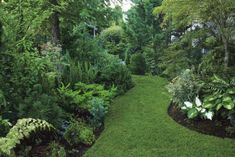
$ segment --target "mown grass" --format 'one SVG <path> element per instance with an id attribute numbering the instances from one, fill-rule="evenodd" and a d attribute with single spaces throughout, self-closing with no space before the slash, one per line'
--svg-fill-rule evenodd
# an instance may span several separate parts
<path id="1" fill-rule="evenodd" d="M 170 98 L 165 88 L 166 82 L 163 78 L 148 76 L 135 76 L 134 79 L 137 85 L 125 95 L 116 98 L 105 121 L 105 130 L 95 144 L 84 156 L 87 157 L 235 157 L 235 140 L 219 138 L 198 133 L 190 130 L 178 124 L 167 115 L 167 110 L 170 100 Z"/>

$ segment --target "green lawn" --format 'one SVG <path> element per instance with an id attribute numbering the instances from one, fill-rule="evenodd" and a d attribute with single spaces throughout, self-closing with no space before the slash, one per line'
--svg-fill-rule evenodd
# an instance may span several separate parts
<path id="1" fill-rule="evenodd" d="M 229 139 L 225 139 L 204 135 L 188 129 L 178 124 L 167 115 L 167 110 L 170 100 L 170 98 L 165 88 L 167 82 L 163 79 L 158 77 L 152 77 L 146 76 L 140 77 L 135 76 L 134 79 L 137 85 L 133 89 L 123 96 L 116 98 L 105 121 L 105 130 L 94 145 L 84 156 L 87 157 L 235 157 L 235 140 Z"/>

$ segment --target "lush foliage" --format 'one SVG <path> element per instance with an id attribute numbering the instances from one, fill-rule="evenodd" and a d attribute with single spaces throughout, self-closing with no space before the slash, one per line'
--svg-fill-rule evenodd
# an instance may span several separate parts
<path id="1" fill-rule="evenodd" d="M 81 118 L 86 124 L 77 126 L 80 130 L 78 139 L 82 142 L 75 143 L 90 145 L 94 142 L 93 130 L 102 127 L 105 115 L 114 97 L 129 90 L 133 85 L 131 75 L 128 69 L 116 55 L 118 53 L 123 54 L 119 57 L 124 59 L 125 55 L 124 36 L 124 31 L 121 27 L 117 26 L 123 32 L 120 37 L 120 43 L 113 43 L 111 48 L 102 42 L 104 32 L 114 24 L 122 24 L 122 12 L 119 7 L 111 8 L 111 0 L 77 1 L 53 0 L 22 1 L 20 0 L 0 1 L 0 71 L 0 128 L 2 139 L 1 144 L 6 143 L 4 147 L 1 147 L 1 152 L 12 153 L 20 156 L 19 152 L 14 152 L 13 147 L 22 150 L 27 143 L 22 143 L 22 148 L 19 144 L 26 137 L 31 137 L 31 133 L 40 135 L 38 129 L 42 131 L 48 131 L 36 125 L 43 123 L 50 122 L 50 126 L 59 131 L 57 142 L 63 139 L 64 131 L 68 129 L 68 124 L 72 123 L 71 119 Z M 64 149 L 54 144 L 50 150 L 51 156 L 60 156 L 59 152 L 64 153 Z M 32 146 L 26 149 L 23 155 L 29 153 L 37 138 L 34 137 L 30 138 Z M 33 118 L 30 122 L 23 118 Z M 90 124 L 92 129 L 85 126 Z M 11 130 L 11 123 L 14 125 Z M 11 135 L 12 140 L 8 140 Z M 34 119 L 38 119 L 35 123 Z M 23 124 L 26 123 L 28 127 Z"/>
<path id="2" fill-rule="evenodd" d="M 189 101 L 184 102 L 184 106 L 181 107 L 182 110 L 187 112 L 187 114 L 188 118 L 192 119 L 197 117 L 200 116 L 202 118 L 204 118 L 212 120 L 214 113 L 214 112 L 206 110 L 206 107 L 202 104 L 201 100 L 197 97 L 196 96 L 195 103 L 187 102 Z"/>
<path id="3" fill-rule="evenodd" d="M 66 131 L 64 135 L 64 137 L 70 145 L 78 145 L 80 144 L 91 145 L 93 144 L 95 140 L 95 136 L 94 136 L 92 128 L 91 128 L 80 122 L 75 122 L 71 124 L 70 124 Z"/>
<path id="4" fill-rule="evenodd" d="M 0 126 L 1 146 L 0 151 L 7 154 L 23 155 L 14 150 L 22 150 L 27 143 L 20 143 L 26 138 L 31 141 L 32 146 L 26 147 L 23 156 L 28 153 L 37 139 L 30 139 L 32 134 L 40 135 L 40 131 L 49 133 L 58 130 L 58 139 L 51 146 L 51 156 L 66 155 L 63 144 L 59 142 L 65 138 L 70 145 L 69 149 L 83 145 L 93 145 L 95 138 L 94 131 L 102 127 L 106 115 L 114 97 L 124 93 L 134 86 L 131 73 L 139 75 L 151 74 L 165 77 L 169 80 L 173 79 L 168 87 L 169 91 L 172 95 L 172 100 L 191 118 L 203 118 L 213 120 L 230 121 L 234 126 L 235 116 L 235 86 L 234 41 L 235 31 L 234 0 L 223 1 L 219 0 L 131 0 L 133 5 L 125 14 L 119 6 L 111 7 L 112 4 L 123 0 L 48 0 L 1 0 L 0 6 Z"/>
<path id="5" fill-rule="evenodd" d="M 130 61 L 130 65 L 129 65 L 131 70 L 133 74 L 144 75 L 146 71 L 146 65 L 145 56 L 144 58 L 143 54 L 137 53 L 138 54 L 133 54 L 131 57 Z"/>
<path id="6" fill-rule="evenodd" d="M 46 133 L 50 133 L 50 136 L 55 136 L 56 134 L 56 129 L 50 124 L 45 121 L 37 119 L 19 119 L 15 126 L 11 128 L 9 132 L 6 136 L 5 138 L 1 138 L 0 141 L 0 150 L 6 154 L 10 155 L 14 155 L 14 153 L 13 149 L 18 145 L 20 145 L 23 140 L 31 138 L 35 138 L 33 139 L 36 140 L 36 138 L 40 138 L 41 135 Z"/>
<path id="7" fill-rule="evenodd" d="M 104 84 L 106 88 L 110 88 L 114 86 L 113 85 L 117 86 L 118 91 L 120 94 L 126 92 L 126 91 L 134 86 L 134 84 L 132 80 L 131 75 L 125 64 L 123 64 L 123 62 L 115 57 L 111 56 L 109 56 L 103 61 L 107 64 L 104 66 L 102 66 L 101 70 L 97 77 L 97 82 L 100 82 Z"/>
<path id="8" fill-rule="evenodd" d="M 108 53 L 119 56 L 120 59 L 125 60 L 125 48 L 126 50 L 125 44 L 126 40 L 125 33 L 122 27 L 118 26 L 111 26 L 110 28 L 106 29 L 102 32 L 101 33 L 100 37 L 105 49 L 106 49 Z"/>
<path id="9" fill-rule="evenodd" d="M 159 57 L 162 52 L 163 46 L 164 45 L 165 45 L 164 37 L 164 33 L 165 32 L 161 31 L 160 26 L 161 20 L 154 17 L 153 13 L 152 13 L 155 7 L 160 5 L 162 0 L 155 0 L 141 1 L 139 0 L 135 1 L 133 0 L 133 7 L 126 13 L 127 19 L 127 20 L 124 26 L 124 29 L 127 35 L 127 48 L 126 52 L 127 52 L 126 62 L 129 63 L 130 61 L 130 56 L 137 53 L 138 54 L 140 53 L 145 55 L 146 57 L 147 66 L 146 71 L 151 73 L 154 74 L 159 74 L 161 70 L 158 66 L 157 64 L 159 63 L 160 59 Z"/>
<path id="10" fill-rule="evenodd" d="M 65 148 L 63 147 L 59 144 L 53 141 L 54 142 L 50 143 L 51 154 L 47 156 L 50 157 L 66 157 L 67 156 L 66 153 Z"/>
<path id="11" fill-rule="evenodd" d="M 104 107 L 107 112 L 107 110 L 112 98 L 115 96 L 115 88 L 114 88 L 110 90 L 105 90 L 103 86 L 102 85 L 94 84 L 87 85 L 83 83 L 77 83 L 74 88 L 74 90 L 69 88 L 69 85 L 67 86 L 62 85 L 58 90 L 59 91 L 60 99 L 60 103 L 63 108 L 67 111 L 72 112 L 79 112 L 85 110 L 89 111 L 91 108 L 88 102 L 92 100 L 94 99 L 92 98 L 98 98 L 104 101 L 103 107 Z"/>
<path id="12" fill-rule="evenodd" d="M 221 109 L 222 107 L 228 110 L 233 110 L 235 106 L 235 85 L 234 78 L 231 82 L 231 83 L 215 76 L 211 84 L 207 85 L 209 89 L 211 94 L 206 97 L 205 100 L 205 107 L 211 109 L 215 110 L 216 109 L 217 111 Z"/>
<path id="13" fill-rule="evenodd" d="M 190 102 L 194 101 L 194 100 L 199 93 L 200 86 L 196 79 L 191 70 L 187 69 L 186 71 L 182 72 L 182 74 L 174 79 L 171 83 L 167 86 L 168 90 L 173 97 L 173 102 L 178 104 L 179 106 L 183 106 L 185 101 L 190 101 Z"/>

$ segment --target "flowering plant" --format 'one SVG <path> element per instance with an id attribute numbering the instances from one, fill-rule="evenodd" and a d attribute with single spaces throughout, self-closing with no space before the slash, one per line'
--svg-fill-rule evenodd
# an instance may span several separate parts
<path id="1" fill-rule="evenodd" d="M 199 116 L 206 119 L 212 120 L 213 116 L 214 116 L 214 112 L 212 111 L 210 111 L 205 108 L 204 108 L 203 104 L 199 98 L 197 96 L 194 103 L 187 101 L 183 103 L 185 104 L 181 107 L 181 111 L 182 110 L 186 112 L 187 112 L 187 116 L 190 120 L 191 119 L 195 118 Z"/>

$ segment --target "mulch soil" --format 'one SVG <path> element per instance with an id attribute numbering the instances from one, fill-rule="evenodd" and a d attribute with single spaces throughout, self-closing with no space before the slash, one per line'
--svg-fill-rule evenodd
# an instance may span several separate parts
<path id="1" fill-rule="evenodd" d="M 38 145 L 34 145 L 31 151 L 30 152 L 28 157 L 44 157 L 48 156 L 48 153 L 49 155 L 51 151 L 49 147 L 49 142 L 52 142 L 50 141 L 47 143 L 40 144 Z M 70 152 L 69 157 L 82 157 L 85 153 L 91 146 L 81 145 L 80 145 L 76 147 L 75 148 L 70 146 L 69 144 L 64 141 L 60 141 L 59 143 L 64 147 L 66 151 L 75 149 L 79 151 L 75 153 L 71 153 Z M 104 126 L 101 127 L 95 130 L 94 135 L 95 133 L 96 139 L 100 136 L 104 129 Z"/>
<path id="2" fill-rule="evenodd" d="M 215 120 L 211 121 L 212 120 L 199 119 L 201 118 L 190 120 L 192 119 L 188 119 L 186 115 L 174 104 L 172 103 L 169 107 L 168 109 L 168 113 L 170 117 L 178 123 L 184 126 L 185 127 L 198 132 L 201 133 L 205 134 L 219 137 L 224 138 L 231 138 L 235 139 L 235 133 L 230 133 L 227 131 L 226 130 L 230 125 L 229 121 L 227 120 L 222 119 L 218 120 L 219 119 Z"/>

